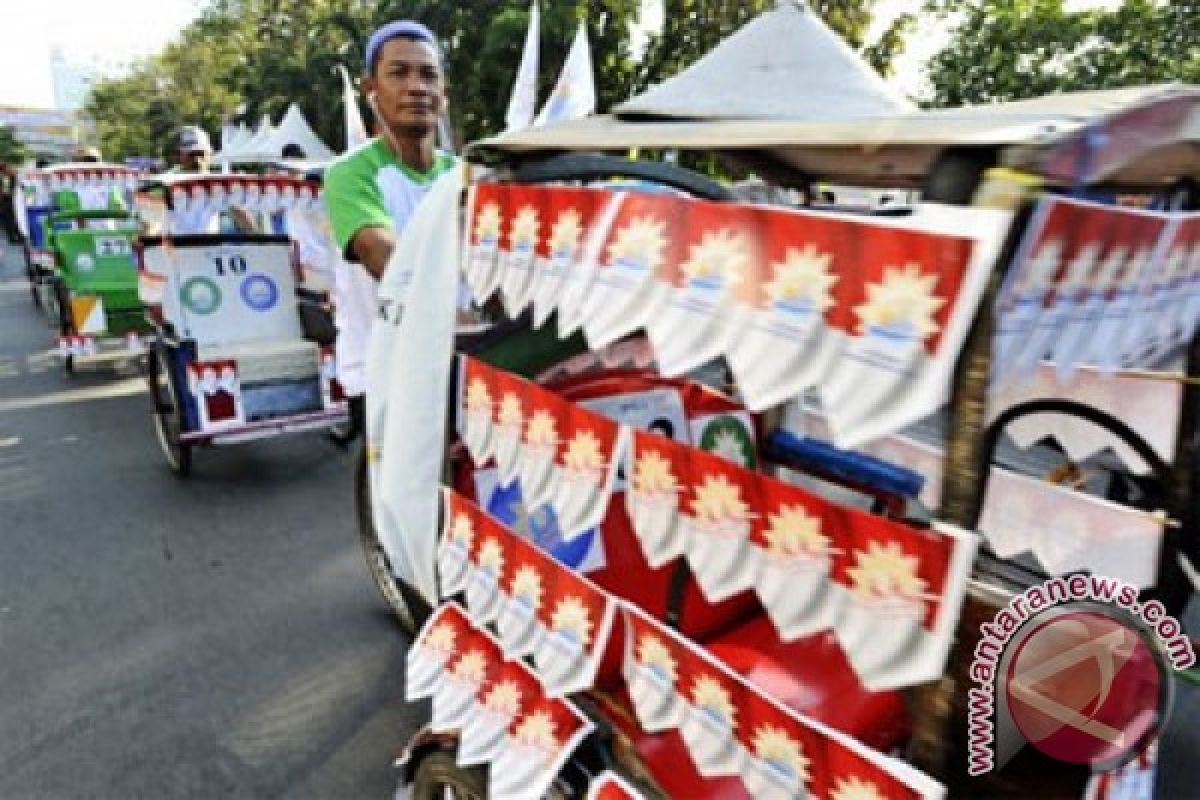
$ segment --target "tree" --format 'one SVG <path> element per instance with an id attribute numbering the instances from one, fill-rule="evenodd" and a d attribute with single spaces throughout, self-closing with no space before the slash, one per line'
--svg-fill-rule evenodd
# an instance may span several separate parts
<path id="1" fill-rule="evenodd" d="M 22 164 L 30 158 L 31 154 L 25 144 L 16 137 L 15 130 L 12 126 L 0 126 L 0 165 L 16 166 Z"/>
<path id="2" fill-rule="evenodd" d="M 1200 82 L 1200 15 L 1193 0 L 1174 0 L 1164 3 L 1151 0 L 1128 0 L 1112 10 L 1069 11 L 1062 0 L 934 0 L 930 9 L 952 24 L 952 40 L 930 60 L 927 69 L 933 92 L 932 105 L 947 106 L 1026 98 L 1060 91 L 1108 88 L 1169 81 Z"/>

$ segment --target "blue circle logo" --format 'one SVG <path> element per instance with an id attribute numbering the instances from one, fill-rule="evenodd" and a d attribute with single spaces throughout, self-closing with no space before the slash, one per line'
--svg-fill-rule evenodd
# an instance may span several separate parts
<path id="1" fill-rule="evenodd" d="M 242 283 L 240 293 L 242 298 L 246 305 L 252 309 L 260 312 L 270 310 L 278 303 L 279 297 L 278 287 L 270 277 L 260 274 L 249 275 Z"/>

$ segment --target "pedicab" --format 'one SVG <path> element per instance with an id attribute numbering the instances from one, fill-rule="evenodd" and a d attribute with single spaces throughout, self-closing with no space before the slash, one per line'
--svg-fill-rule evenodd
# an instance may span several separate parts
<path id="1" fill-rule="evenodd" d="M 456 233 L 453 198 L 432 194 L 405 246 L 433 249 L 383 302 L 401 307 L 395 348 L 437 326 L 427 308 L 450 302 L 454 281 L 437 282 L 437 234 L 462 237 L 458 270 L 493 327 L 455 338 L 445 428 L 405 402 L 406 376 L 391 372 L 381 431 L 370 431 L 359 481 L 360 526 L 373 576 L 405 625 L 419 629 L 407 658 L 406 698 L 430 701 L 429 723 L 408 742 L 400 763 L 412 796 L 767 797 L 878 798 L 1007 796 L 1078 797 L 1112 779 L 1111 765 L 1072 767 L 1026 747 L 1002 772 L 969 777 L 966 700 L 981 625 L 1027 589 L 1054 575 L 1111 575 L 1177 614 L 1192 592 L 1187 576 L 1198 555 L 1193 481 L 1196 392 L 1196 205 L 1198 89 L 1152 87 L 947 112 L 904 112 L 863 123 L 593 118 L 499 137 L 472 146 L 466 217 Z M 679 167 L 597 154 L 634 149 L 715 152 L 801 192 L 817 181 L 922 191 L 911 214 L 883 217 L 738 202 L 727 188 Z M 411 481 L 445 436 L 441 489 Z M 1158 211 L 1130 210 L 1097 198 L 1134 195 L 1163 202 Z M 1161 719 L 1161 707 L 1133 737 L 1142 745 Z M 1186 667 L 1187 636 L 1176 635 L 1169 645 Z M 437 359 L 442 344 L 426 336 L 420 346 Z"/>
<path id="2" fill-rule="evenodd" d="M 191 471 L 193 449 L 200 445 L 226 445 L 287 433 L 328 429 L 347 422 L 346 400 L 335 378 L 332 347 L 306 335 L 299 308 L 306 281 L 298 243 L 289 233 L 289 219 L 320 214 L 319 184 L 288 176 L 222 175 L 172 175 L 145 182 L 136 199 L 143 232 L 138 241 L 139 289 L 156 333 L 147 359 L 156 433 L 170 468 L 183 477 Z"/>
<path id="3" fill-rule="evenodd" d="M 118 212 L 131 208 L 132 195 L 141 172 L 121 165 L 80 163 L 58 165 L 19 173 L 16 200 L 18 224 L 22 234 L 24 255 L 34 303 L 45 311 L 51 323 L 61 328 L 64 339 L 70 337 L 76 343 L 74 355 L 81 355 L 87 344 L 80 337 L 88 334 L 75 330 L 74 320 L 62 311 L 64 287 L 55 278 L 61 269 L 74 270 L 75 261 L 64 262 L 64 255 L 54 251 L 53 233 L 58 230 L 80 230 L 104 228 L 128 227 L 127 213 L 123 218 Z M 127 283 L 133 275 L 118 277 L 117 272 L 124 272 L 117 260 L 123 259 L 131 266 L 129 247 L 119 246 L 119 252 L 105 253 L 107 277 L 100 282 Z M 84 243 L 74 240 L 87 237 L 67 236 L 65 241 L 72 242 L 76 259 L 88 249 Z M 94 220 L 73 216 L 73 212 L 112 212 L 112 218 L 99 217 Z M 113 310 L 126 310 L 121 298 L 115 298 L 119 305 Z M 101 254 L 93 252 L 86 254 L 93 258 Z"/>

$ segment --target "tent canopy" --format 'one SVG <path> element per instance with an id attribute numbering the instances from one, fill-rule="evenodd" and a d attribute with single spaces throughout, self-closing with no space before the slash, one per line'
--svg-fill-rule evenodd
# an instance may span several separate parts
<path id="1" fill-rule="evenodd" d="M 287 149 L 299 148 L 298 157 L 313 161 L 328 161 L 335 155 L 314 133 L 296 104 L 291 104 L 278 126 L 272 126 L 269 117 L 265 116 L 254 134 L 248 138 L 238 134 L 230 144 L 223 143 L 223 149 L 215 158 L 216 162 L 228 164 L 273 162 L 283 158 Z"/>
<path id="2" fill-rule="evenodd" d="M 735 118 L 764 119 L 819 120 L 835 116 L 846 119 L 881 116 L 913 110 L 912 104 L 893 88 L 816 15 L 800 4 L 789 0 L 755 18 L 685 70 L 614 108 L 620 118 L 725 119 Z"/>

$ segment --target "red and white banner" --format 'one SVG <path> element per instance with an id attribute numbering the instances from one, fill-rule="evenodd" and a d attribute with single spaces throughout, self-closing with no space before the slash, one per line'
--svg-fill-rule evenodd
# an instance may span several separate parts
<path id="1" fill-rule="evenodd" d="M 462 609 L 452 603 L 437 608 L 417 636 L 408 655 L 407 684 L 409 700 L 432 697 L 431 731 L 440 732 L 461 732 L 457 760 L 462 767 L 490 762 L 488 797 L 499 798 L 535 798 L 543 796 L 572 753 L 593 729 L 593 725 L 571 702 L 546 696 L 528 667 L 518 661 L 505 661 L 499 644 L 488 631 L 473 627 Z"/>
<path id="2" fill-rule="evenodd" d="M 603 521 L 614 486 L 618 465 L 628 441 L 629 431 L 608 417 L 572 404 L 567 411 L 562 434 L 562 444 L 556 466 L 556 490 L 550 501 L 555 511 L 564 540 L 571 540 Z"/>
<path id="3" fill-rule="evenodd" d="M 563 434 L 571 423 L 571 404 L 557 394 L 530 383 L 526 395 L 528 414 L 524 437 L 517 460 L 517 470 L 521 485 L 522 501 L 527 508 L 537 509 L 551 502 L 558 493 L 562 471 L 556 468 L 560 447 L 563 442 Z"/>
<path id="4" fill-rule="evenodd" d="M 861 798 L 943 798 L 945 788 L 909 766 L 874 751 L 847 736 L 801 716 L 771 700 L 707 652 L 634 607 L 622 607 L 626 634 L 623 670 L 639 725 L 648 732 L 678 731 L 699 774 L 705 778 L 739 776 L 747 792 L 754 798 L 829 797 L 850 800 Z"/>
<path id="5" fill-rule="evenodd" d="M 500 254 L 501 240 L 506 220 L 510 217 L 507 186 L 494 183 L 476 183 L 470 187 L 468 201 L 468 222 L 463 235 L 464 252 L 461 261 L 461 269 L 477 304 L 482 306 L 498 288 L 500 277 Z"/>
<path id="6" fill-rule="evenodd" d="M 553 191 L 546 191 L 544 201 L 547 228 L 535 267 L 531 289 L 534 326 L 540 328 L 554 311 L 567 274 L 573 270 L 582 253 L 585 235 L 591 228 L 598 205 L 607 197 L 606 193 L 585 189 L 558 187 Z"/>
<path id="7" fill-rule="evenodd" d="M 1144 336 L 1131 334 L 1130 329 L 1145 329 L 1150 307 L 1171 295 L 1163 274 L 1160 242 L 1170 217 L 1166 214 L 1113 207 L 1062 197 L 1046 197 L 1039 204 L 1010 269 L 996 307 L 997 327 L 993 350 L 993 374 L 998 383 L 1029 375 L 1045 357 L 1057 361 L 1060 380 L 1068 380 L 1079 365 L 1101 361 L 1115 367 L 1115 356 L 1134 353 L 1146 344 Z"/>
<path id="8" fill-rule="evenodd" d="M 207 362 L 193 362 L 188 365 L 188 389 L 195 398 L 201 431 L 218 430 L 244 425 L 240 382 L 238 376 L 237 362 L 233 359 Z"/>
<path id="9" fill-rule="evenodd" d="M 670 376 L 680 375 L 728 352 L 738 326 L 731 311 L 735 289 L 753 272 L 761 257 L 759 252 L 763 239 L 761 231 L 763 212 L 746 206 L 694 201 L 681 205 L 681 221 L 677 234 L 683 245 L 676 257 L 666 260 L 659 282 L 666 286 L 666 300 L 646 318 L 644 326 L 654 349 L 660 373 Z"/>
<path id="10" fill-rule="evenodd" d="M 718 457 L 645 433 L 633 432 L 631 454 L 633 485 L 625 498 L 631 523 L 649 563 L 657 567 L 682 554 L 706 598 L 713 603 L 752 588 L 784 642 L 832 629 L 863 684 L 873 690 L 911 685 L 936 677 L 943 669 L 978 538 L 942 524 L 929 531 L 839 506 L 807 490 L 740 467 Z"/>
<path id="11" fill-rule="evenodd" d="M 1138 363 L 1129 357 L 1136 356 L 1151 361 L 1190 341 L 1200 317 L 1200 214 L 1194 214 L 1173 215 L 1158 252 L 1159 266 L 1147 296 L 1146 318 L 1142 321 L 1146 331 L 1139 336 L 1131 335 L 1126 348 L 1121 348 L 1125 364 Z"/>
<path id="12" fill-rule="evenodd" d="M 514 185 L 508 187 L 508 204 L 512 212 L 507 222 L 507 229 L 504 241 L 500 282 L 501 297 L 505 311 L 510 318 L 516 318 L 532 302 L 533 284 L 536 262 L 541 244 L 546 239 L 545 204 L 547 193 L 539 187 Z"/>
<path id="13" fill-rule="evenodd" d="M 522 378 L 502 370 L 491 370 L 491 382 L 495 389 L 495 410 L 491 441 L 491 453 L 503 484 L 509 484 L 517 477 L 518 459 L 521 451 L 526 422 L 528 416 L 526 399 L 530 384 Z"/>
<path id="14" fill-rule="evenodd" d="M 493 435 L 494 428 L 493 419 L 497 403 L 492 377 L 494 370 L 482 362 L 464 355 L 460 360 L 460 378 L 459 385 L 460 397 L 458 421 L 458 431 L 475 465 L 480 468 L 492 457 Z"/>
<path id="15" fill-rule="evenodd" d="M 599 349 L 645 326 L 658 312 L 665 300 L 666 286 L 660 277 L 665 269 L 676 260 L 682 226 L 681 216 L 687 207 L 682 199 L 673 195 L 622 193 L 621 204 L 612 221 L 600 253 L 594 276 L 579 307 L 579 315 L 591 349 Z"/>
<path id="16" fill-rule="evenodd" d="M 486 231 L 496 227 L 484 210 L 501 208 L 496 194 L 505 191 L 511 217 L 517 195 L 527 212 L 520 230 L 535 237 L 533 267 L 511 263 L 515 245 L 499 260 L 509 313 L 516 313 L 532 300 L 537 322 L 557 311 L 557 331 L 563 338 L 582 327 L 592 348 L 602 347 L 642 327 L 648 332 L 662 374 L 682 374 L 724 354 L 751 409 L 759 410 L 819 387 L 838 444 L 851 446 L 895 430 L 933 411 L 946 401 L 953 364 L 974 315 L 1011 216 L 1006 213 L 926 205 L 902 221 L 711 203 L 671 195 L 481 184 L 476 190 L 464 266 L 470 282 L 486 295 L 483 263 L 489 256 Z M 549 216 L 563 217 L 561 236 L 551 230 Z"/>

